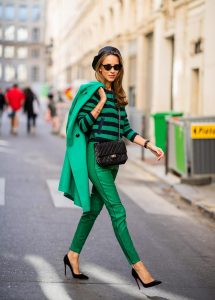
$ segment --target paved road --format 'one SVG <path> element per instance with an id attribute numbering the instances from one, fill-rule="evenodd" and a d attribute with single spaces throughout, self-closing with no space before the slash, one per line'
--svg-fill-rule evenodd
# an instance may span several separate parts
<path id="1" fill-rule="evenodd" d="M 12 299 L 21 300 L 85 300 L 113 300 L 149 299 L 178 300 L 187 299 L 204 300 L 215 299 L 215 250 L 214 227 L 212 223 L 204 221 L 201 216 L 180 204 L 174 195 L 162 184 L 153 177 L 130 163 L 122 167 L 117 182 L 122 200 L 127 210 L 127 219 L 129 228 L 139 253 L 155 277 L 163 281 L 162 285 L 156 288 L 138 290 L 130 274 L 130 268 L 118 245 L 114 236 L 109 218 L 105 209 L 101 213 L 86 244 L 81 257 L 81 270 L 90 276 L 90 280 L 86 282 L 80 282 L 71 278 L 70 273 L 65 279 L 62 259 L 69 245 L 81 213 L 80 209 L 74 207 L 72 203 L 61 196 L 56 190 L 65 147 L 65 141 L 59 137 L 51 135 L 48 128 L 40 121 L 38 132 L 36 136 L 27 136 L 23 123 L 18 137 L 10 136 L 6 127 L 0 137 L 0 281 L 0 299 L 8 300 Z"/>

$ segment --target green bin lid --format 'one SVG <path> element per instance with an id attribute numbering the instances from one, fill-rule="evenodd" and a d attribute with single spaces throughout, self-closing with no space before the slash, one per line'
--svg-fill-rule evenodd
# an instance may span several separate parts
<path id="1" fill-rule="evenodd" d="M 152 114 L 150 115 L 155 118 L 159 118 L 163 117 L 162 118 L 166 116 L 183 116 L 183 113 L 181 112 L 176 112 L 171 111 L 167 112 L 160 112 Z"/>

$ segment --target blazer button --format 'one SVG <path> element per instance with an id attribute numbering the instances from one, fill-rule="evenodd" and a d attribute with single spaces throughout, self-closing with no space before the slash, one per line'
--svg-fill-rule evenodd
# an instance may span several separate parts
<path id="1" fill-rule="evenodd" d="M 76 137 L 80 137 L 80 134 L 76 134 Z"/>

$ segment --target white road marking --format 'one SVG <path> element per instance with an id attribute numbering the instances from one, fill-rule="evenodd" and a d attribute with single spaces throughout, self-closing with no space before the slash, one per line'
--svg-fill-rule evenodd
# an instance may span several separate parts
<path id="1" fill-rule="evenodd" d="M 149 297 L 158 296 L 158 297 L 162 297 L 166 299 L 177 300 L 188 300 L 188 298 L 162 290 L 162 285 L 159 286 L 161 287 L 156 287 L 145 290 L 142 286 L 141 288 L 141 292 L 138 288 L 135 282 L 131 286 L 131 283 L 126 280 L 126 279 L 111 271 L 103 268 L 97 265 L 91 264 L 84 264 L 84 269 L 87 269 L 86 274 L 91 276 L 89 277 L 91 278 L 95 278 L 98 280 L 110 285 L 112 289 L 113 288 L 114 288 L 118 290 L 123 294 L 125 294 L 135 297 L 134 299 L 149 299 Z M 126 295 L 125 296 L 124 300 L 125 298 L 126 300 Z"/>
<path id="2" fill-rule="evenodd" d="M 0 204 L 1 206 L 5 205 L 5 180 L 4 178 L 0 178 Z"/>
<path id="3" fill-rule="evenodd" d="M 46 180 L 51 196 L 51 197 L 53 201 L 54 206 L 58 208 L 60 207 L 61 208 L 67 207 L 73 209 L 79 209 L 79 207 L 75 205 L 74 205 L 73 201 L 63 196 L 63 193 L 58 191 L 58 187 L 59 181 L 57 180 L 50 179 Z"/>
<path id="4" fill-rule="evenodd" d="M 91 277 L 89 278 L 95 278 L 98 280 L 110 285 L 112 289 L 116 289 L 118 290 L 123 294 L 129 295 L 135 297 L 135 299 L 142 299 L 148 300 L 147 296 L 144 297 L 144 294 L 138 290 L 137 286 L 136 285 L 134 281 L 134 285 L 131 285 L 128 281 L 117 274 L 101 267 L 97 265 L 91 264 L 84 264 L 84 269 L 88 270 L 87 271 L 86 273 Z M 126 295 L 125 298 L 126 300 Z"/>
<path id="5" fill-rule="evenodd" d="M 186 217 L 186 214 L 181 211 L 172 204 L 168 202 L 160 196 L 156 194 L 151 190 L 145 186 L 144 185 L 138 186 L 136 186 L 132 184 L 128 184 L 124 185 L 125 184 L 118 183 L 117 185 L 121 191 L 127 195 L 132 201 L 142 209 L 148 213 L 152 214 L 165 215 L 181 217 Z"/>
<path id="6" fill-rule="evenodd" d="M 1 147 L 0 145 L 0 152 L 3 153 L 12 154 L 16 152 L 12 149 L 7 148 L 5 147 Z"/>
<path id="7" fill-rule="evenodd" d="M 8 142 L 4 140 L 0 140 L 0 152 L 9 154 L 11 153 L 15 153 L 15 151 L 13 149 L 9 148 L 9 144 Z"/>
<path id="8" fill-rule="evenodd" d="M 8 142 L 4 140 L 0 140 L 0 146 L 8 146 L 9 143 Z"/>
<path id="9" fill-rule="evenodd" d="M 33 255 L 28 255 L 26 256 L 25 256 L 24 260 L 28 263 L 34 268 L 37 273 L 39 284 L 45 296 L 49 300 L 56 300 L 56 298 L 59 300 L 71 300 L 73 299 L 69 296 L 62 283 L 59 283 L 62 281 L 59 277 L 54 268 L 45 260 L 41 257 Z"/>

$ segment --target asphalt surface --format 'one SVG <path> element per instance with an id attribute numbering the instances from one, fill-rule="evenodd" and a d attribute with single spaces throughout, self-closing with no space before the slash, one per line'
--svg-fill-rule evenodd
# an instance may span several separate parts
<path id="1" fill-rule="evenodd" d="M 201 300 L 215 300 L 215 243 L 214 226 L 212 222 L 203 220 L 201 216 L 179 203 L 174 194 L 170 192 L 153 177 L 129 162 L 121 168 L 117 181 L 122 201 L 126 207 L 128 227 L 140 256 L 156 279 L 162 280 L 163 284 L 155 288 L 138 290 L 137 286 L 130 273 L 130 268 L 115 238 L 107 211 L 104 209 L 98 218 L 86 243 L 80 259 L 81 271 L 89 275 L 90 279 L 84 282 L 73 279 L 68 269 L 66 278 L 64 274 L 63 257 L 67 251 L 82 211 L 74 207 L 71 201 L 61 198 L 54 189 L 59 178 L 65 147 L 65 140 L 51 134 L 49 126 L 40 121 L 36 136 L 27 135 L 22 121 L 18 137 L 9 135 L 8 122 L 5 118 L 0 139 L 0 243 L 0 299 L 8 300 L 12 299 L 21 300 L 56 300 L 96 300 L 100 299 L 109 300 L 153 299 L 174 300 L 190 299 Z"/>

